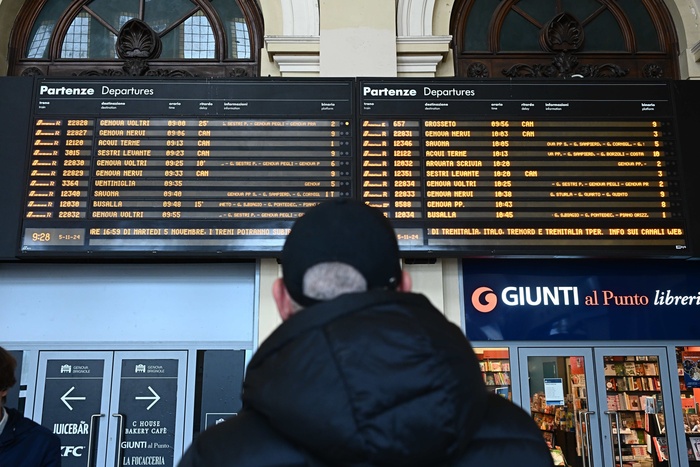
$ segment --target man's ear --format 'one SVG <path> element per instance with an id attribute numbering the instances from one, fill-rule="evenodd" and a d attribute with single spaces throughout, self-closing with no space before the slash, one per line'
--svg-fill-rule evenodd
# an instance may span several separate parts
<path id="1" fill-rule="evenodd" d="M 402 270 L 402 278 L 397 290 L 401 292 L 411 292 L 412 288 L 412 279 L 410 275 L 407 270 Z"/>
<path id="2" fill-rule="evenodd" d="M 285 321 L 291 317 L 294 311 L 293 301 L 287 290 L 282 278 L 279 278 L 274 281 L 272 288 L 272 294 L 277 306 L 279 314 L 283 321 Z"/>

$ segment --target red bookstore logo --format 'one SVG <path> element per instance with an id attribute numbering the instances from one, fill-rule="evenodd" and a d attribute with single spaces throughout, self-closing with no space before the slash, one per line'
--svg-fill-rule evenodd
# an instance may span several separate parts
<path id="1" fill-rule="evenodd" d="M 574 286 L 557 286 L 553 287 L 539 286 L 532 287 L 528 286 L 508 286 L 503 288 L 500 292 L 496 292 L 491 288 L 483 286 L 475 289 L 471 296 L 474 309 L 482 313 L 488 313 L 494 310 L 498 306 L 499 302 L 506 307 L 527 307 L 571 305 L 575 306 L 579 305 L 579 294 L 578 287 Z M 586 305 L 591 305 L 587 301 Z"/>
<path id="2" fill-rule="evenodd" d="M 472 304 L 476 310 L 482 313 L 486 313 L 490 312 L 494 310 L 498 302 L 497 297 L 493 290 L 487 287 L 478 287 L 472 294 Z"/>

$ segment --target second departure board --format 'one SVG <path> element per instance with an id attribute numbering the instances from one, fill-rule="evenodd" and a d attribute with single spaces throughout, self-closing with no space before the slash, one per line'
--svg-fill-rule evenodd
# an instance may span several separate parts
<path id="1" fill-rule="evenodd" d="M 581 80 L 544 82 L 506 81 L 360 81 L 360 197 L 366 202 L 381 209 L 394 222 L 402 249 L 420 251 L 467 251 L 473 255 L 617 255 L 621 254 L 681 256 L 687 254 L 688 238 L 672 94 L 667 83 L 592 83 Z"/>
<path id="2" fill-rule="evenodd" d="M 525 256 L 626 257 L 692 257 L 698 213 L 689 201 L 694 189 L 690 173 L 700 165 L 688 154 L 695 126 L 680 118 L 678 109 L 687 107 L 681 94 L 697 88 L 659 81 L 516 80 L 404 79 L 178 79 L 34 78 L 31 96 L 21 101 L 31 103 L 27 137 L 24 182 L 22 202 L 17 254 L 19 258 L 109 256 L 163 256 L 205 258 L 223 255 L 250 257 L 277 256 L 294 221 L 312 206 L 331 198 L 356 198 L 382 210 L 395 227 L 403 257 Z M 26 122 L 11 122 L 17 129 Z"/>
<path id="3" fill-rule="evenodd" d="M 310 207 L 328 198 L 355 197 L 354 155 L 353 90 L 352 81 L 198 80 L 120 80 L 100 81 L 44 79 L 37 82 L 27 189 L 20 248 L 22 253 L 45 252 L 63 253 L 226 252 L 262 253 L 279 251 L 294 220 Z"/>

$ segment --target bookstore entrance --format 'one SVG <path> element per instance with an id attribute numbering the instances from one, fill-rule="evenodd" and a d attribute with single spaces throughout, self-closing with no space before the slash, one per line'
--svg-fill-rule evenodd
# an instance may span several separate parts
<path id="1" fill-rule="evenodd" d="M 579 467 L 700 467 L 700 349 L 696 323 L 700 305 L 700 262 L 591 260 L 563 261 L 463 261 L 463 281 L 464 331 L 476 348 L 484 347 L 479 357 L 485 381 L 490 390 L 508 396 L 532 414 L 560 464 Z"/>
<path id="2" fill-rule="evenodd" d="M 667 448 L 678 445 L 674 425 L 665 423 L 667 409 L 672 415 L 672 408 L 664 401 L 671 401 L 671 371 L 665 347 L 591 347 L 558 348 L 519 348 L 519 370 L 521 377 L 520 394 L 523 407 L 530 412 L 550 446 L 556 464 L 577 467 L 633 467 L 678 466 L 680 461 L 677 450 Z M 676 375 L 675 361 L 672 370 Z"/>

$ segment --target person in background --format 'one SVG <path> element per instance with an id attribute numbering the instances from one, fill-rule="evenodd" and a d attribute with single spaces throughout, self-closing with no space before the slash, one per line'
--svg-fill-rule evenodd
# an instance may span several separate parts
<path id="1" fill-rule="evenodd" d="M 380 466 L 551 467 L 553 461 L 542 435 L 525 411 L 506 399 L 486 391 L 478 361 L 465 335 L 422 295 L 411 293 L 411 277 L 401 269 L 397 239 L 392 227 L 380 211 L 353 200 L 333 200 L 314 207 L 297 220 L 287 238 L 281 255 L 282 277 L 274 283 L 272 293 L 283 323 L 263 342 L 249 364 L 243 386 L 243 408 L 238 415 L 202 433 L 184 454 L 179 467 L 270 466 Z"/>
<path id="2" fill-rule="evenodd" d="M 9 390 L 16 382 L 15 372 L 17 364 L 13 356 L 0 346 L 0 467 L 60 467 L 61 463 L 60 438 L 44 427 L 25 417 L 17 410 L 5 407 L 7 394 Z"/>

